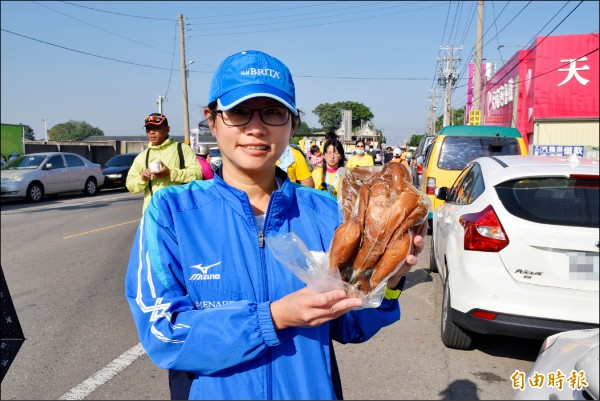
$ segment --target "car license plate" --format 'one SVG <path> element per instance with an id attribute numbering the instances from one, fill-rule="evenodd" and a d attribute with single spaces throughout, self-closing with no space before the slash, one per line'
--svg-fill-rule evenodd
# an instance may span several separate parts
<path id="1" fill-rule="evenodd" d="M 599 263 L 600 258 L 598 253 L 590 252 L 584 252 L 581 251 L 577 252 L 568 252 L 567 255 L 569 259 L 569 278 L 572 280 L 589 280 L 598 281 L 600 272 Z"/>

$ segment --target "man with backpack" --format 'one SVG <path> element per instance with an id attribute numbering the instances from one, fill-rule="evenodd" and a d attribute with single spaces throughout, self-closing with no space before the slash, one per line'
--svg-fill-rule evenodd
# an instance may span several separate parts
<path id="1" fill-rule="evenodd" d="M 143 212 L 147 206 L 153 193 L 167 186 L 184 184 L 197 179 L 202 179 L 202 170 L 194 152 L 189 145 L 176 142 L 169 137 L 170 127 L 167 119 L 163 114 L 153 113 L 145 118 L 144 128 L 150 142 L 148 148 L 136 157 L 128 173 L 126 184 L 127 189 L 133 193 L 140 193 L 144 190 L 144 197 Z"/>

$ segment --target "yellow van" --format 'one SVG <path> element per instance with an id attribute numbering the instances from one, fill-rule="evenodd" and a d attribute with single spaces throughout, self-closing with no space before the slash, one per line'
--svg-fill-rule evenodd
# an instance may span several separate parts
<path id="1" fill-rule="evenodd" d="M 435 187 L 450 187 L 467 164 L 478 157 L 485 156 L 512 155 L 527 154 L 527 149 L 524 141 L 520 133 L 516 128 L 496 126 L 470 125 L 454 125 L 444 127 L 430 144 L 425 152 L 420 188 L 422 192 L 426 193 L 431 201 L 431 209 L 428 215 L 429 227 L 432 227 L 432 214 L 443 201 L 435 197 Z"/>

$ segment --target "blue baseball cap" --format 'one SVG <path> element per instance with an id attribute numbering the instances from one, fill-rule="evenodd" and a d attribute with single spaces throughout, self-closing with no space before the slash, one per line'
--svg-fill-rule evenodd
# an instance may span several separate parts
<path id="1" fill-rule="evenodd" d="M 286 106 L 294 115 L 298 115 L 295 102 L 295 88 L 290 71 L 281 61 L 263 52 L 252 50 L 247 50 L 227 57 L 218 67 L 212 79 L 209 92 L 208 105 L 217 100 L 219 110 L 227 111 L 245 100 L 257 97 L 267 97 L 277 100 Z"/>

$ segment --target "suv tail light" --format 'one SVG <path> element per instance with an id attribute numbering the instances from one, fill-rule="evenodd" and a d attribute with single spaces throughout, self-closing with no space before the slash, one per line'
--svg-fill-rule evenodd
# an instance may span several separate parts
<path id="1" fill-rule="evenodd" d="M 509 240 L 492 206 L 489 205 L 479 213 L 466 214 L 460 218 L 460 223 L 464 229 L 464 249 L 469 250 L 487 252 L 498 252 L 504 248 L 509 244 Z"/>
<path id="2" fill-rule="evenodd" d="M 422 165 L 418 164 L 417 167 L 417 173 L 420 175 L 422 175 L 422 171 L 423 169 Z"/>
<path id="3" fill-rule="evenodd" d="M 435 193 L 436 179 L 432 177 L 429 177 L 427 180 L 426 193 L 428 195 L 434 195 Z"/>

